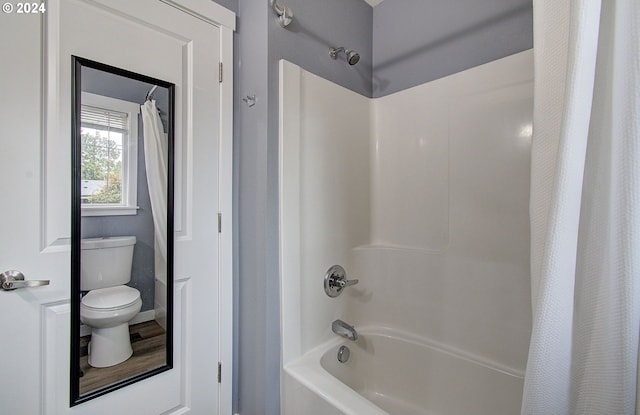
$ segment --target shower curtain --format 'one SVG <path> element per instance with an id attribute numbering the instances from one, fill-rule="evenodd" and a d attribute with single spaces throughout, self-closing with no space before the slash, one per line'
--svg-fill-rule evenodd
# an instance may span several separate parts
<path id="1" fill-rule="evenodd" d="M 168 167 L 167 163 L 168 151 L 168 141 L 154 100 L 147 100 L 141 107 L 143 126 L 144 152 L 148 185 L 155 232 L 155 248 L 160 254 L 166 264 L 167 252 L 167 193 Z M 158 273 L 163 268 L 158 268 Z"/>
<path id="2" fill-rule="evenodd" d="M 632 414 L 637 410 L 638 380 L 638 353 L 640 322 L 640 0 L 534 0 L 534 40 L 535 74 L 534 131 L 532 150 L 531 215 L 531 255 L 533 327 L 525 379 L 522 414 L 558 415 L 571 414 Z"/>

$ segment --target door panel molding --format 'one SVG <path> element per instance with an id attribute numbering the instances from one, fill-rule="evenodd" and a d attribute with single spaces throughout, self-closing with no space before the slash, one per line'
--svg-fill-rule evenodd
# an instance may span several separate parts
<path id="1" fill-rule="evenodd" d="M 110 62 L 110 64 L 171 82 L 176 84 L 176 164 L 175 177 L 176 185 L 174 216 L 174 228 L 179 237 L 188 237 L 189 225 L 183 230 L 183 224 L 189 224 L 187 204 L 191 197 L 192 186 L 188 183 L 189 175 L 184 172 L 183 166 L 189 166 L 189 150 L 191 146 L 193 128 L 190 119 L 184 116 L 192 110 L 193 84 L 193 42 L 183 35 L 128 15 L 119 10 L 88 0 L 51 1 L 41 22 L 44 38 L 42 45 L 43 85 L 42 97 L 43 133 L 41 140 L 41 162 L 42 166 L 41 185 L 41 248 L 42 252 L 52 252 L 69 251 L 70 227 L 71 192 L 69 179 L 71 128 L 69 121 L 71 117 L 71 59 L 60 59 L 60 55 L 76 55 L 100 61 L 99 57 L 92 56 L 90 51 L 68 50 L 61 50 L 61 13 L 64 3 L 72 3 L 101 14 L 110 15 L 134 25 L 144 27 L 163 34 L 177 46 L 182 48 L 182 64 L 184 69 L 182 79 L 173 79 L 161 68 L 155 73 L 149 73 L 148 69 L 132 67 L 124 62 Z M 179 9 L 185 11 L 185 5 Z"/>

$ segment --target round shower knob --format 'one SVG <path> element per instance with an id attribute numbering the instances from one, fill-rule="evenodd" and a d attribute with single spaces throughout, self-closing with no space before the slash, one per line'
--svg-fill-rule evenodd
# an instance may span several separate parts
<path id="1" fill-rule="evenodd" d="M 329 268 L 324 278 L 324 289 L 326 294 L 330 297 L 334 298 L 341 294 L 342 291 L 345 287 L 357 284 L 360 280 L 346 280 L 346 272 L 342 266 L 338 265 L 334 265 Z"/>

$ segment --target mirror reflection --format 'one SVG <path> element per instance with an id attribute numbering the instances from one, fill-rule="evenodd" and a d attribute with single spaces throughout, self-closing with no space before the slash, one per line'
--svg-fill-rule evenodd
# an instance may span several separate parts
<path id="1" fill-rule="evenodd" d="M 73 280 L 72 287 L 77 293 L 72 315 L 72 359 L 78 363 L 72 366 L 72 401 L 77 403 L 171 368 L 171 346 L 166 340 L 172 338 L 172 284 L 173 242 L 166 237 L 173 234 L 173 174 L 172 170 L 173 84 L 80 58 L 74 58 L 74 173 L 72 263 Z"/>

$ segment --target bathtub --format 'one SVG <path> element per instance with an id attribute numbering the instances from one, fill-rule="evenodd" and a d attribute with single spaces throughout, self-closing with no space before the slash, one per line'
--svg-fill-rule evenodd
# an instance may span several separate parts
<path id="1" fill-rule="evenodd" d="M 413 337 L 407 333 L 384 328 L 367 327 L 359 330 L 359 339 L 355 342 L 339 338 L 332 339 L 283 367 L 283 414 L 330 415 L 511 415 L 520 414 L 523 374 L 466 356 L 462 353 L 445 349 L 425 339 Z M 350 358 L 345 364 L 337 361 L 337 351 L 342 344 L 350 348 Z"/>

